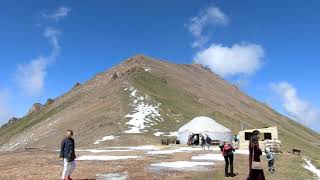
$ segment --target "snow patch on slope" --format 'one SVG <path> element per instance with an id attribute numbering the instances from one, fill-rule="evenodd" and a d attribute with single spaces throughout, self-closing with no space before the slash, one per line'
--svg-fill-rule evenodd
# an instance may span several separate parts
<path id="1" fill-rule="evenodd" d="M 138 150 L 144 151 L 153 150 L 159 150 L 159 148 L 153 145 L 145 145 L 143 146 L 132 146 L 134 147 L 130 146 L 126 146 L 120 147 L 122 146 L 116 147 L 108 147 L 111 149 L 123 149 Z"/>
<path id="2" fill-rule="evenodd" d="M 172 137 L 176 137 L 178 133 L 179 132 L 168 132 L 170 133 L 164 132 L 157 132 L 153 134 L 155 135 L 153 136 L 157 136 L 157 137 L 161 136 Z"/>
<path id="3" fill-rule="evenodd" d="M 237 150 L 233 153 L 235 154 L 248 155 L 249 155 L 249 150 L 244 150 L 238 149 L 240 150 Z M 263 153 L 264 155 L 264 152 Z"/>
<path id="4" fill-rule="evenodd" d="M 197 166 L 210 166 L 215 164 L 212 162 L 200 162 L 184 161 L 177 161 L 175 162 L 162 162 L 154 164 L 151 164 L 151 166 L 165 167 L 179 169 L 192 167 Z"/>
<path id="5" fill-rule="evenodd" d="M 74 151 L 79 152 L 87 152 L 96 153 L 100 153 L 115 152 L 128 152 L 133 150 L 131 150 L 127 149 L 129 150 L 121 149 L 122 150 L 118 149 L 120 150 L 114 149 L 113 150 L 107 149 L 77 149 Z"/>
<path id="6" fill-rule="evenodd" d="M 117 146 L 109 147 L 102 149 L 76 149 L 76 152 L 87 152 L 96 153 L 119 152 L 139 151 L 146 151 L 159 150 L 159 148 L 153 145 L 145 145 L 141 146 Z M 53 150 L 56 151 L 61 151 L 59 150 Z"/>
<path id="7" fill-rule="evenodd" d="M 320 170 L 315 167 L 311 162 L 310 160 L 304 159 L 306 163 L 306 164 L 303 165 L 304 168 L 314 173 L 315 177 L 316 175 L 318 180 L 319 179 L 320 180 Z"/>
<path id="8" fill-rule="evenodd" d="M 129 91 L 130 95 L 130 99 L 131 99 L 133 103 L 129 104 L 135 109 L 130 113 L 124 116 L 131 119 L 125 124 L 129 125 L 129 129 L 124 132 L 126 133 L 139 133 L 148 132 L 147 128 L 157 124 L 159 122 L 163 121 L 163 119 L 160 114 L 160 102 L 155 105 L 154 105 L 146 101 L 144 96 L 139 95 L 139 91 L 137 89 L 132 86 L 127 87 L 127 83 L 125 87 L 124 85 L 124 91 Z"/>
<path id="9" fill-rule="evenodd" d="M 96 174 L 96 178 L 97 176 L 96 180 L 124 180 L 128 179 L 128 175 L 125 171 L 125 173 L 114 173 L 100 174 Z"/>
<path id="10" fill-rule="evenodd" d="M 161 136 L 165 134 L 164 132 L 158 132 L 154 133 L 154 136 L 158 136 L 157 137 Z"/>
<path id="11" fill-rule="evenodd" d="M 215 160 L 220 161 L 224 161 L 224 158 L 222 154 L 204 154 L 202 155 L 194 156 L 193 155 L 192 160 L 210 160 L 214 161 Z"/>
<path id="12" fill-rule="evenodd" d="M 152 155 L 158 155 L 171 154 L 183 152 L 201 151 L 202 151 L 202 148 L 198 148 L 186 147 L 181 147 L 177 149 L 164 150 L 148 151 L 147 154 Z"/>
<path id="13" fill-rule="evenodd" d="M 140 158 L 140 156 L 92 156 L 84 155 L 86 156 L 81 156 L 75 160 L 83 160 L 98 161 L 109 161 L 120 160 L 133 159 Z"/>
<path id="14" fill-rule="evenodd" d="M 92 144 L 96 144 L 94 145 L 99 144 L 101 143 L 101 142 L 113 140 L 117 139 L 118 137 L 111 135 L 103 137 L 101 140 L 97 140 Z"/>

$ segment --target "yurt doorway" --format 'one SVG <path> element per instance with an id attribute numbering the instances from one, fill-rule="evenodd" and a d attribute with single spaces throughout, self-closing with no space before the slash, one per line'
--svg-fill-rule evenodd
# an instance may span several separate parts
<path id="1" fill-rule="evenodd" d="M 200 134 L 192 134 L 192 138 L 191 139 L 192 145 L 199 145 L 200 143 Z"/>

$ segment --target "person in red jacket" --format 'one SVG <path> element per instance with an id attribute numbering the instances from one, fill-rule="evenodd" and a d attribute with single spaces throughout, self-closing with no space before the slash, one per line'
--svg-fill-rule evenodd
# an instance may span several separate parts
<path id="1" fill-rule="evenodd" d="M 249 143 L 249 174 L 247 180 L 265 180 L 263 169 L 253 169 L 252 167 L 252 163 L 253 161 L 257 162 L 261 162 L 260 157 L 262 154 L 262 152 L 260 148 L 259 147 L 259 136 L 260 132 L 258 130 L 254 130 Z"/>
<path id="2" fill-rule="evenodd" d="M 228 176 L 233 177 L 237 175 L 235 173 L 234 175 L 233 162 L 234 156 L 233 152 L 236 150 L 231 144 L 231 142 L 224 142 L 224 143 L 223 147 L 220 147 L 225 160 L 225 177 L 230 177 Z M 229 169 L 229 165 L 230 167 L 230 174 L 228 171 Z"/>

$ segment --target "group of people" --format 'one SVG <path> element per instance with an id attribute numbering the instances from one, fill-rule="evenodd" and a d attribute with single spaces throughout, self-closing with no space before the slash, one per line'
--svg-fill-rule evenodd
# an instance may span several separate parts
<path id="1" fill-rule="evenodd" d="M 264 172 L 263 169 L 260 157 L 262 155 L 262 151 L 259 146 L 259 136 L 260 132 L 258 130 L 254 130 L 252 134 L 249 144 L 249 174 L 247 178 L 247 180 L 265 180 Z M 219 146 L 224 157 L 225 161 L 225 177 L 233 177 L 237 175 L 235 173 L 234 175 L 233 167 L 233 163 L 234 157 L 233 152 L 237 150 L 238 148 L 233 147 L 231 142 L 224 142 L 219 145 Z M 266 156 L 268 160 L 268 168 L 270 173 L 274 173 L 274 158 L 273 154 L 270 149 L 271 148 L 266 148 L 265 150 Z M 229 169 L 230 167 L 230 171 L 229 173 Z"/>
<path id="2" fill-rule="evenodd" d="M 260 132 L 256 129 L 252 134 L 249 144 L 249 174 L 246 180 L 265 180 L 265 178 L 260 157 L 262 155 L 262 151 L 259 146 L 259 136 Z M 62 140 L 60 152 L 60 157 L 64 161 L 64 166 L 62 174 L 62 180 L 72 180 L 71 175 L 76 166 L 75 161 L 76 157 L 75 152 L 75 145 L 73 137 L 72 139 L 73 134 L 73 130 L 67 130 L 66 137 Z M 226 142 L 221 142 L 219 146 L 221 150 L 223 156 L 225 160 L 225 177 L 233 177 L 235 176 L 233 167 L 234 153 L 238 148 L 234 148 L 231 142 L 224 141 Z M 270 173 L 274 173 L 274 157 L 269 147 L 265 149 L 266 156 L 268 160 L 268 167 Z M 204 136 L 200 134 L 201 145 L 204 150 L 206 145 L 209 150 L 212 140 L 207 134 Z M 188 144 L 191 145 L 198 143 L 199 146 L 199 135 L 195 134 L 191 134 L 189 137 Z"/>
<path id="3" fill-rule="evenodd" d="M 202 149 L 205 149 L 206 146 L 209 150 L 212 143 L 212 141 L 210 137 L 206 134 L 205 135 L 199 134 L 190 134 L 188 138 L 188 143 L 189 147 L 191 144 L 191 146 L 196 145 L 201 145 Z"/>
<path id="4" fill-rule="evenodd" d="M 210 137 L 206 134 L 205 136 L 201 135 L 200 134 L 201 140 L 201 145 L 202 149 L 205 149 L 206 146 L 208 149 L 209 150 L 212 143 L 212 141 Z"/>

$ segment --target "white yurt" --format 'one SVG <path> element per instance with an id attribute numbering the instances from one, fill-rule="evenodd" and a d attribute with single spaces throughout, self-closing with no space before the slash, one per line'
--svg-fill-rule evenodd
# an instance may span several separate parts
<path id="1" fill-rule="evenodd" d="M 231 141 L 232 141 L 233 137 L 232 131 L 229 129 L 218 123 L 214 120 L 208 117 L 206 117 L 200 116 L 202 117 L 197 117 L 193 119 L 189 122 L 180 128 L 178 131 L 177 139 L 180 140 L 181 145 L 182 144 L 187 144 L 189 135 L 192 134 L 200 134 L 204 135 L 207 134 L 212 140 Z"/>

